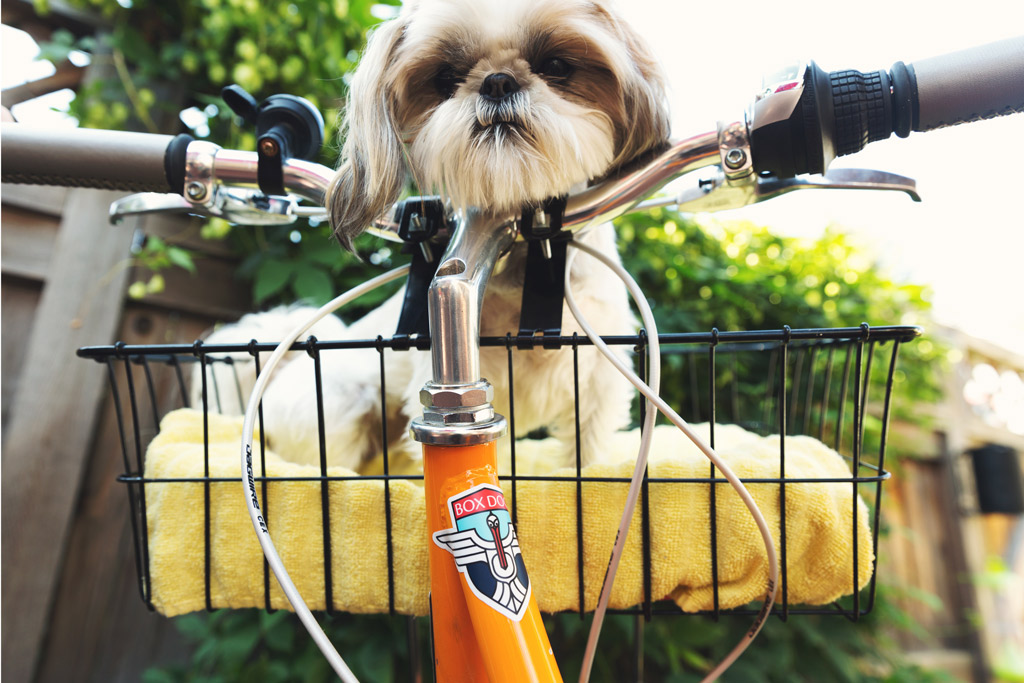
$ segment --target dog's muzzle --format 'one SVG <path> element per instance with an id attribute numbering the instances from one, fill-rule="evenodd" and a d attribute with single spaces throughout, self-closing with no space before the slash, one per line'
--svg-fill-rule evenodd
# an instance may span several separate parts
<path id="1" fill-rule="evenodd" d="M 483 131 L 493 126 L 503 126 L 523 130 L 527 129 L 524 113 L 529 105 L 529 98 L 523 91 L 518 90 L 507 96 L 500 99 L 482 96 L 477 100 L 475 130 Z"/>

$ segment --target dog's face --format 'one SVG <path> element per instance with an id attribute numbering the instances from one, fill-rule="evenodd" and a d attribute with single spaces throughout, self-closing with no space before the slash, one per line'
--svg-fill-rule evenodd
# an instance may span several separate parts
<path id="1" fill-rule="evenodd" d="M 347 134 L 340 168 L 327 201 L 337 235 L 344 245 L 398 198 L 408 172 L 421 192 L 441 194 L 457 208 L 473 206 L 497 212 L 514 212 L 550 197 L 565 194 L 575 185 L 599 176 L 668 140 L 668 121 L 661 75 L 640 38 L 618 18 L 605 0 L 410 0 L 397 17 L 376 29 L 352 81 L 344 127 Z"/>

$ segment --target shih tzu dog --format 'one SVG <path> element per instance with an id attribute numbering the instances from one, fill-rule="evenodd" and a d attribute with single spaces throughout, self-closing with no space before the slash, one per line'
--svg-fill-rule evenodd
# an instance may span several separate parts
<path id="1" fill-rule="evenodd" d="M 375 29 L 352 80 L 344 123 L 345 139 L 339 171 L 329 193 L 328 207 L 338 240 L 349 249 L 355 236 L 396 201 L 410 180 L 421 194 L 438 194 L 456 211 L 471 207 L 512 216 L 551 197 L 568 194 L 665 145 L 670 131 L 661 72 L 640 37 L 624 23 L 608 0 L 407 0 L 398 15 Z M 377 350 L 323 353 L 323 386 L 328 462 L 357 469 L 381 451 L 382 440 L 414 457 L 419 448 L 407 436 L 408 422 L 422 411 L 417 392 L 432 375 L 429 354 L 415 351 L 387 352 L 387 436 L 381 430 L 381 388 Z M 515 428 L 519 436 L 542 428 L 564 444 L 567 465 L 575 451 L 574 387 L 571 349 L 514 352 Z M 312 361 L 304 354 L 295 354 L 269 385 L 263 404 L 269 445 L 287 459 L 315 463 L 319 452 Z M 583 463 L 598 461 L 610 433 L 628 425 L 631 387 L 593 348 L 579 350 L 579 425 Z M 604 334 L 628 334 L 636 329 L 624 287 L 595 260 L 582 256 L 572 265 L 571 285 L 587 318 Z M 518 330 L 526 249 L 519 243 L 496 266 L 482 308 L 481 335 L 498 337 Z M 315 333 L 320 338 L 372 339 L 395 330 L 401 306 L 402 293 L 347 328 L 335 321 Z M 495 410 L 508 416 L 509 380 L 505 348 L 481 349 L 482 375 L 495 386 Z M 604 224 L 576 237 L 610 255 L 617 255 L 612 226 Z M 248 341 L 255 315 L 215 333 L 208 342 Z M 566 307 L 563 316 L 563 335 L 580 331 Z"/>

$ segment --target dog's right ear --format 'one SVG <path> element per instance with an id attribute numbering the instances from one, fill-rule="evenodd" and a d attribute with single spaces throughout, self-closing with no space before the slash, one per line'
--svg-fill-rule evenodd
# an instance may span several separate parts
<path id="1" fill-rule="evenodd" d="M 382 24 L 370 35 L 365 52 L 351 81 L 348 100 L 341 128 L 344 139 L 339 166 L 326 198 L 326 205 L 335 234 L 342 246 L 351 251 L 353 239 L 398 199 L 404 184 L 406 169 L 402 144 L 397 127 L 394 96 L 387 73 L 393 62 L 395 50 L 401 41 L 405 30 L 404 18 L 400 17 Z"/>

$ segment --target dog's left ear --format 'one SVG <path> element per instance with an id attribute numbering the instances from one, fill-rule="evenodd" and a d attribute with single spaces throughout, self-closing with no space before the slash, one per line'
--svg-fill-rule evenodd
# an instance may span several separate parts
<path id="1" fill-rule="evenodd" d="M 667 144 L 670 134 L 670 115 L 667 100 L 664 77 L 659 62 L 640 35 L 630 26 L 619 18 L 602 0 L 595 0 L 596 9 L 619 44 L 627 51 L 633 70 L 624 74 L 619 74 L 623 111 L 623 117 L 617 126 L 618 146 L 612 168 L 618 167 L 646 153 L 663 147 Z"/>
<path id="2" fill-rule="evenodd" d="M 342 246 L 351 251 L 353 239 L 399 198 L 406 176 L 406 167 L 402 145 L 397 128 L 394 97 L 387 73 L 393 62 L 395 50 L 402 40 L 406 23 L 402 16 L 380 25 L 370 36 L 364 54 L 352 79 L 342 127 L 345 139 L 337 172 L 326 197 L 326 205 L 335 234 Z"/>

